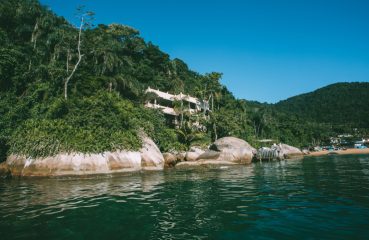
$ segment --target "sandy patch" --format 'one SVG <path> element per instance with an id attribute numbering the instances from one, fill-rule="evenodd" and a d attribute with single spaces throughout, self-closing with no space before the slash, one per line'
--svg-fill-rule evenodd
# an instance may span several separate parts
<path id="1" fill-rule="evenodd" d="M 329 151 L 325 150 L 325 151 L 312 152 L 308 155 L 306 156 L 321 156 L 331 154 L 345 155 L 352 154 L 369 154 L 369 148 L 364 149 L 360 149 L 350 148 L 351 149 L 343 150 L 333 151 Z"/>

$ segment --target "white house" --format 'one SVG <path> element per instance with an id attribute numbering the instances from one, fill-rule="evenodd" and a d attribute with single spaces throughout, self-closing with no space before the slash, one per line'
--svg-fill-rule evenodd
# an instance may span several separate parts
<path id="1" fill-rule="evenodd" d="M 145 103 L 145 107 L 159 109 L 176 125 L 179 123 L 177 118 L 180 114 L 175 110 L 174 103 L 176 101 L 181 101 L 183 105 L 183 111 L 186 112 L 186 111 L 190 114 L 204 113 L 205 116 L 210 110 L 208 101 L 204 100 L 200 100 L 195 97 L 181 93 L 176 95 L 175 94 L 171 94 L 167 92 L 163 92 L 159 90 L 153 89 L 149 87 L 144 93 L 153 93 L 154 97 Z"/>

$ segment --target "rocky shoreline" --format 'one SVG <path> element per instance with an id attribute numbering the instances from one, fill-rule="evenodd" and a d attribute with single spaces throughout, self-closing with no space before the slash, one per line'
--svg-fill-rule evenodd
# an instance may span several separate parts
<path id="1" fill-rule="evenodd" d="M 77 176 L 97 174 L 107 174 L 140 171 L 144 171 L 161 170 L 174 167 L 179 168 L 208 165 L 231 165 L 240 164 L 244 165 L 251 164 L 253 160 L 257 159 L 258 151 L 245 141 L 234 137 L 227 137 L 219 139 L 210 145 L 208 149 L 202 149 L 198 147 L 192 147 L 189 151 L 185 152 L 161 153 L 159 149 L 153 141 L 144 135 L 142 148 L 138 151 L 124 151 L 106 152 L 99 154 L 65 153 L 61 153 L 53 156 L 42 158 L 28 158 L 24 156 L 14 155 L 10 155 L 4 163 L 0 164 L 0 176 L 24 177 L 67 176 Z M 303 153 L 298 149 L 288 145 L 282 144 L 278 151 L 278 159 L 287 159 L 291 158 L 302 157 Z"/>
<path id="2" fill-rule="evenodd" d="M 349 148 L 345 150 L 340 150 L 330 151 L 326 150 L 313 152 L 310 152 L 306 155 L 309 156 L 313 156 L 311 157 L 317 156 L 334 155 L 340 155 L 363 154 L 369 154 L 369 148 L 360 149 L 354 148 Z"/>

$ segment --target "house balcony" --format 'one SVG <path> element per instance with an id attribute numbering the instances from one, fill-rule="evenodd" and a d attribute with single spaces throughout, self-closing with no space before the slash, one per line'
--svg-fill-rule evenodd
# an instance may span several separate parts
<path id="1" fill-rule="evenodd" d="M 178 115 L 173 108 L 168 107 L 157 104 L 154 104 L 149 102 L 145 104 L 145 107 L 155 109 L 159 109 L 164 113 L 169 115 L 178 116 Z"/>

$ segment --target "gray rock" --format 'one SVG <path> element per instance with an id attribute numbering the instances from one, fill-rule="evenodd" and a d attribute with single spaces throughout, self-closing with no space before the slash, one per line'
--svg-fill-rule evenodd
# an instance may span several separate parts
<path id="1" fill-rule="evenodd" d="M 164 158 L 161 152 L 155 143 L 149 138 L 145 136 L 141 139 L 143 140 L 143 145 L 140 151 L 142 160 L 141 161 L 141 165 L 143 170 L 160 170 L 164 168 Z"/>
<path id="2" fill-rule="evenodd" d="M 250 164 L 252 161 L 253 157 L 253 153 L 251 149 L 247 148 L 235 148 L 231 149 L 225 149 L 221 152 L 220 159 L 223 160 L 240 164 Z"/>
<path id="3" fill-rule="evenodd" d="M 251 164 L 253 157 L 257 150 L 250 145 L 250 144 L 243 140 L 233 137 L 225 137 L 220 139 L 219 139 L 213 143 L 210 147 L 211 150 L 220 152 L 219 156 L 213 160 L 226 161 L 241 164 Z M 215 153 L 208 152 L 204 157 L 209 157 Z"/>
<path id="4" fill-rule="evenodd" d="M 200 153 L 194 152 L 187 152 L 185 156 L 185 161 L 196 161 L 200 155 Z"/>
<path id="5" fill-rule="evenodd" d="M 202 159 L 202 160 L 195 161 L 191 161 L 181 162 L 176 165 L 176 168 L 185 168 L 203 166 L 218 166 L 231 165 L 235 165 L 238 163 L 228 162 L 230 161 L 216 160 L 212 160 L 210 159 L 206 160 Z"/>
<path id="6" fill-rule="evenodd" d="M 192 146 L 189 151 L 190 152 L 195 152 L 201 154 L 205 152 L 205 150 L 200 147 L 196 146 Z"/>
<path id="7" fill-rule="evenodd" d="M 0 178 L 5 178 L 11 175 L 10 169 L 9 169 L 8 165 L 4 162 L 0 164 Z"/>
<path id="8" fill-rule="evenodd" d="M 221 152 L 209 150 L 210 151 L 207 151 L 202 154 L 198 157 L 198 160 L 214 160 L 218 159 L 221 153 Z"/>
<path id="9" fill-rule="evenodd" d="M 191 147 L 189 151 L 186 153 L 185 157 L 185 161 L 196 161 L 200 155 L 204 153 L 205 151 L 198 147 Z"/>
<path id="10" fill-rule="evenodd" d="M 243 148 L 248 149 L 254 154 L 257 152 L 255 148 L 253 148 L 250 144 L 243 140 L 238 138 L 232 137 L 223 137 L 225 138 L 221 138 L 215 141 L 210 147 L 211 150 L 220 151 L 221 151 L 224 149 L 232 149 Z"/>
<path id="11" fill-rule="evenodd" d="M 288 144 L 280 144 L 282 150 L 283 156 L 284 154 L 285 159 L 298 158 L 304 157 L 303 156 L 303 154 L 301 150 L 295 147 L 287 145 Z"/>
<path id="12" fill-rule="evenodd" d="M 164 160 L 165 162 L 164 166 L 167 168 L 174 167 L 177 163 L 177 156 L 171 153 L 163 153 Z"/>
<path id="13" fill-rule="evenodd" d="M 106 152 L 98 154 L 68 153 L 61 153 L 51 157 L 37 158 L 27 158 L 24 156 L 14 155 L 8 156 L 6 163 L 7 167 L 10 171 L 12 176 L 53 176 L 76 175 L 105 174 L 146 170 L 162 170 L 164 167 L 164 158 L 158 148 L 152 140 L 146 137 L 143 140 L 143 147 L 138 152 L 120 150 L 112 152 Z"/>
<path id="14" fill-rule="evenodd" d="M 180 152 L 176 154 L 177 160 L 179 162 L 185 161 L 186 153 L 187 152 Z"/>

